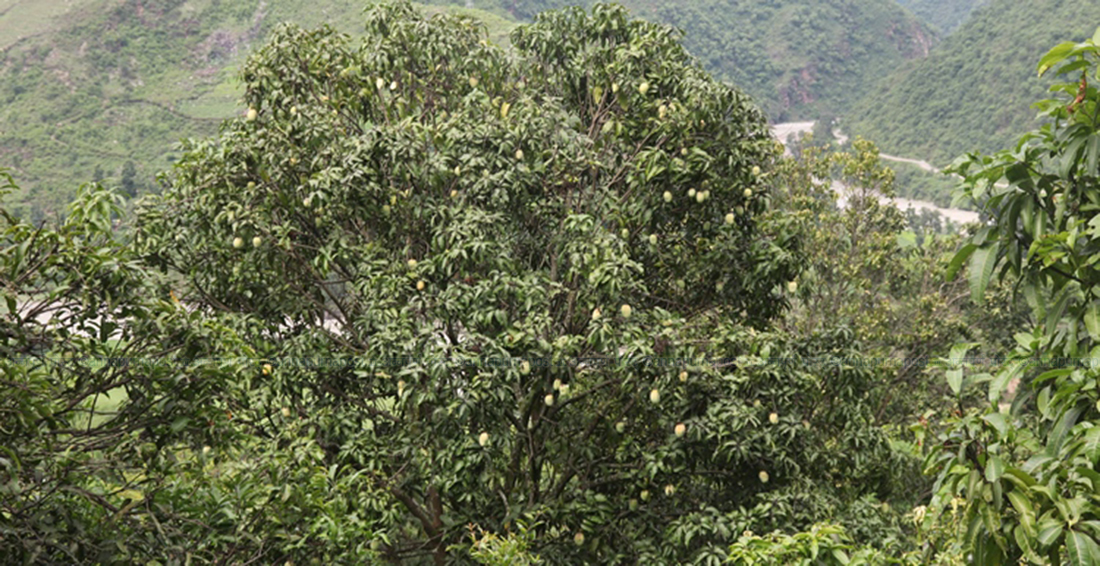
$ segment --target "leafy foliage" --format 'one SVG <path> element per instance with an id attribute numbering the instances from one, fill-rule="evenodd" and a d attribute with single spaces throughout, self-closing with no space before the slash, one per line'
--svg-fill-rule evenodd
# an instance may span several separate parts
<path id="1" fill-rule="evenodd" d="M 825 565 L 830 566 L 905 563 L 910 563 L 891 559 L 882 551 L 866 548 L 855 548 L 842 527 L 834 525 L 815 525 L 809 530 L 792 535 L 777 533 L 762 537 L 747 532 L 731 547 L 730 562 L 738 566 L 763 565 Z"/>
<path id="2" fill-rule="evenodd" d="M 794 309 L 780 324 L 797 334 L 808 335 L 839 323 L 850 326 L 864 355 L 889 367 L 874 395 L 878 419 L 906 426 L 912 417 L 938 404 L 945 387 L 928 375 L 928 361 L 960 340 L 981 341 L 993 352 L 1013 344 L 1011 329 L 1019 326 L 1025 308 L 1012 299 L 1010 288 L 998 286 L 991 288 L 989 304 L 977 308 L 962 300 L 968 296 L 966 283 L 958 281 L 945 285 L 941 277 L 959 240 L 953 235 L 938 235 L 935 230 L 913 226 L 904 214 L 881 199 L 893 196 L 894 174 L 879 161 L 877 148 L 866 140 L 856 139 L 850 151 L 838 152 L 811 144 L 801 146 L 796 159 L 785 160 L 770 174 L 778 210 L 799 222 L 804 235 L 805 269 L 794 286 Z M 843 195 L 843 209 L 837 205 Z"/>
<path id="3" fill-rule="evenodd" d="M 629 19 L 620 6 L 546 13 L 513 33 L 511 55 L 490 44 L 473 21 L 444 17 L 426 19 L 405 2 L 372 7 L 362 43 L 333 31 L 284 28 L 244 68 L 249 116 L 228 123 L 219 139 L 190 144 L 164 195 L 145 203 L 135 239 L 152 261 L 185 279 L 184 301 L 207 313 L 249 317 L 241 335 L 272 363 L 271 375 L 237 412 L 243 422 L 256 423 L 283 407 L 301 418 L 338 479 L 349 473 L 370 481 L 378 508 L 356 512 L 376 529 L 382 558 L 448 561 L 471 523 L 498 534 L 521 521 L 538 526 L 529 550 L 552 562 L 718 562 L 742 529 L 798 528 L 823 519 L 881 515 L 879 525 L 897 531 L 880 500 L 908 493 L 896 474 L 905 467 L 863 401 L 879 375 L 869 366 L 845 364 L 859 355 L 848 332 L 832 330 L 801 339 L 761 330 L 786 309 L 785 286 L 799 271 L 798 231 L 789 217 L 768 213 L 770 193 L 759 177 L 776 156 L 763 117 L 743 94 L 700 71 L 668 28 Z"/>
<path id="4" fill-rule="evenodd" d="M 1096 79 L 1099 33 L 1087 41 L 1060 43 L 1039 61 L 1039 71 L 1080 78 L 1053 87 L 1063 97 L 1036 104 L 1051 121 L 1039 130 L 1023 137 L 1015 150 L 988 156 L 971 154 L 954 169 L 967 178 L 962 196 L 979 201 L 994 220 L 971 237 L 952 263 L 958 267 L 969 257 L 971 286 L 977 299 L 996 275 L 1016 281 L 1034 308 L 1035 330 L 1016 334 L 1016 351 L 995 370 L 963 357 L 965 345 L 949 360 L 952 390 L 963 394 L 968 387 L 985 389 L 988 405 L 959 412 L 939 430 L 939 441 L 926 460 L 928 469 L 937 474 L 937 492 L 927 522 L 933 523 L 950 503 L 962 513 L 956 543 L 973 554 L 979 563 L 996 564 L 1008 562 L 1092 564 L 1100 560 L 1100 517 L 1094 498 L 1100 479 L 1094 470 L 1100 451 L 1096 451 L 1100 419 L 1094 358 L 1098 337 L 1096 290 L 1099 280 L 1095 266 L 1098 165 L 1100 98 L 1088 81 Z M 1011 405 L 1002 401 L 1005 391 L 1018 389 Z"/>
<path id="5" fill-rule="evenodd" d="M 234 388 L 228 378 L 242 368 L 234 362 L 176 365 L 168 362 L 168 355 L 227 357 L 247 350 L 230 331 L 155 295 L 153 280 L 134 254 L 112 234 L 119 211 L 117 195 L 88 186 L 71 207 L 66 222 L 55 230 L 29 225 L 0 210 L 0 278 L 5 314 L 0 320 L 0 380 L 6 393 L 0 400 L 3 418 L 3 443 L 0 458 L 0 553 L 12 560 L 77 563 L 129 559 L 172 552 L 144 534 L 146 521 L 158 521 L 162 530 L 174 533 L 183 526 L 161 507 L 164 472 L 205 446 L 220 446 L 234 437 L 226 428 L 225 393 Z M 6 172 L 4 192 L 15 188 Z"/>

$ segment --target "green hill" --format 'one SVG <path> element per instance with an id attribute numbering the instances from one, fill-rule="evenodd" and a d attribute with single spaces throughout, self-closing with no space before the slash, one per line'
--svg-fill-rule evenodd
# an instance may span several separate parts
<path id="1" fill-rule="evenodd" d="M 642 18 L 669 24 L 684 30 L 683 44 L 714 74 L 745 89 L 776 122 L 829 115 L 848 109 L 868 85 L 907 60 L 925 56 L 936 40 L 935 32 L 892 0 L 692 0 L 659 3 L 653 0 L 617 0 Z M 525 19 L 542 10 L 586 2 L 563 0 L 476 0 L 476 7 Z M 463 5 L 466 0 L 450 0 Z"/>
<path id="2" fill-rule="evenodd" d="M 753 0 L 703 0 L 661 3 L 648 0 L 625 0 L 625 4 L 644 17 L 665 22 L 685 30 L 684 45 L 718 76 L 742 87 L 777 121 L 813 118 L 842 112 L 851 106 L 868 85 L 907 60 L 925 56 L 936 39 L 931 30 L 903 10 L 892 0 L 838 0 L 761 2 Z"/>
<path id="3" fill-rule="evenodd" d="M 232 2 L 220 0 L 41 0 L 8 3 L 0 18 L 0 22 L 27 22 L 26 33 L 0 35 L 7 46 L 0 55 L 0 166 L 13 168 L 25 191 L 12 197 L 14 211 L 35 218 L 60 212 L 82 182 L 105 177 L 134 193 L 155 189 L 154 174 L 169 168 L 175 156 L 174 144 L 183 138 L 212 135 L 223 119 L 240 110 L 238 100 L 242 91 L 236 81 L 235 72 L 250 48 L 281 22 L 291 21 L 307 27 L 327 23 L 349 33 L 360 30 L 363 0 L 317 0 L 310 2 Z M 513 23 L 491 13 L 457 8 L 446 10 L 468 13 L 486 22 L 492 37 L 503 42 Z"/>
<path id="4" fill-rule="evenodd" d="M 221 120 L 240 110 L 235 74 L 246 53 L 280 22 L 289 21 L 308 27 L 328 22 L 344 32 L 357 33 L 367 0 L 261 1 L 187 0 L 0 0 L 0 23 L 9 23 L 0 39 L 0 135 L 0 166 L 12 167 L 25 192 L 14 197 L 16 211 L 36 218 L 61 211 L 79 184 L 104 177 L 136 194 L 158 188 L 153 175 L 170 167 L 175 155 L 173 145 L 182 138 L 214 134 Z M 862 88 L 910 58 L 924 56 L 935 38 L 929 28 L 890 0 L 695 0 L 673 3 L 627 0 L 623 3 L 638 15 L 680 27 L 686 47 L 720 78 L 744 88 L 775 121 L 834 115 L 850 108 Z M 435 9 L 464 12 L 485 22 L 494 41 L 506 43 L 508 30 L 542 10 L 574 3 L 566 0 L 432 0 Z"/>
<path id="5" fill-rule="evenodd" d="M 1010 146 L 1019 135 L 1037 125 L 1031 102 L 1042 97 L 1055 78 L 1036 76 L 1036 56 L 1067 37 L 1082 40 L 1093 35 L 1098 21 L 1081 15 L 1100 13 L 1100 0 L 1083 0 L 1072 2 L 1061 0 L 994 0 L 975 11 L 966 23 L 936 47 L 928 58 L 911 64 L 888 77 L 849 114 L 845 130 L 875 140 L 885 153 L 923 159 L 942 166 L 964 152 L 975 150 L 989 151 Z"/>
<path id="6" fill-rule="evenodd" d="M 949 34 L 965 22 L 974 10 L 989 0 L 896 0 L 900 4 L 922 20 L 945 34 Z"/>
<path id="7" fill-rule="evenodd" d="M 57 18 L 93 1 L 91 0 L 0 0 L 0 52 L 19 42 L 49 31 Z"/>

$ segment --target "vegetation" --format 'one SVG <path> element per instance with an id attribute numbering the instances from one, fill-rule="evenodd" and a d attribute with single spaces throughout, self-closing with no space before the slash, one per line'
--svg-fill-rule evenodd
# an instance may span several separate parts
<path id="1" fill-rule="evenodd" d="M 997 373 L 961 356 L 969 346 L 964 344 L 952 358 L 948 382 L 957 395 L 974 388 L 986 394 L 987 403 L 955 414 L 929 430 L 937 434 L 937 444 L 925 460 L 928 471 L 937 474 L 936 493 L 924 518 L 926 525 L 944 521 L 945 509 L 951 508 L 958 528 L 953 537 L 932 541 L 940 546 L 958 545 L 972 551 L 980 563 L 1097 564 L 1100 560 L 1100 513 L 1095 496 L 1100 480 L 1094 469 L 1100 454 L 1100 402 L 1097 398 L 1097 371 L 1092 360 L 1100 335 L 1100 304 L 1096 298 L 1100 277 L 1095 267 L 1097 240 L 1097 185 L 1100 180 L 1100 93 L 1087 82 L 1097 78 L 1100 30 L 1088 41 L 1060 43 L 1039 61 L 1038 72 L 1080 78 L 1054 86 L 1062 96 L 1035 105 L 1052 121 L 1020 139 L 1019 149 L 989 156 L 971 154 L 955 169 L 967 178 L 963 196 L 981 204 L 996 221 L 973 235 L 952 262 L 954 272 L 968 259 L 973 296 L 979 299 L 994 276 L 1017 281 L 1035 312 L 1036 324 L 1016 334 L 1017 346 Z M 1018 393 L 1009 405 L 1003 395 L 1018 382 Z"/>
<path id="2" fill-rule="evenodd" d="M 988 219 L 957 236 L 885 204 L 897 180 L 872 143 L 858 138 L 841 151 L 807 142 L 785 157 L 750 97 L 706 73 L 668 27 L 632 18 L 615 4 L 545 12 L 513 31 L 506 51 L 474 20 L 396 1 L 371 6 L 359 37 L 328 27 L 280 26 L 243 66 L 244 107 L 216 136 L 186 141 L 160 192 L 137 199 L 97 184 L 84 185 L 61 219 L 38 223 L 0 209 L 0 555 L 12 563 L 769 564 L 1099 564 L 1100 406 L 1093 353 L 1100 338 L 1097 256 L 1100 162 L 1100 37 L 1056 45 L 1039 62 L 1039 73 L 1071 78 L 1037 106 L 1048 122 L 1009 151 L 967 154 L 949 172 L 963 178 L 960 193 Z M 0 195 L 19 190 L 2 171 Z M 833 183 L 850 189 L 841 207 Z"/>
<path id="3" fill-rule="evenodd" d="M 361 30 L 362 0 L 321 0 L 317 2 L 270 2 L 262 4 L 233 2 L 186 2 L 182 0 L 86 0 L 76 3 L 40 0 L 18 3 L 0 15 L 0 24 L 14 17 L 30 26 L 27 37 L 0 54 L 0 159 L 18 175 L 24 188 L 7 197 L 9 210 L 33 220 L 63 215 L 75 187 L 94 178 L 116 187 L 124 180 L 127 162 L 133 169 L 131 193 L 144 194 L 161 190 L 154 175 L 170 167 L 180 154 L 175 145 L 182 139 L 215 135 L 220 122 L 236 113 L 241 87 L 234 74 L 250 47 L 259 44 L 280 22 L 290 20 L 310 27 L 327 22 L 346 32 Z M 474 10 L 447 9 L 485 21 L 494 38 L 504 38 L 512 24 L 498 16 Z M 47 16 L 66 10 L 68 15 L 52 19 Z"/>
<path id="4" fill-rule="evenodd" d="M 989 0 L 898 0 L 899 4 L 906 8 L 919 18 L 944 34 L 949 34 L 966 21 L 973 11 Z"/>
<path id="5" fill-rule="evenodd" d="M 958 179 L 954 177 L 940 173 L 935 173 L 927 171 L 918 166 L 906 163 L 894 162 L 889 164 L 896 174 L 895 184 L 899 187 L 898 196 L 905 198 L 930 202 L 942 208 L 957 207 L 966 207 L 968 204 L 954 202 L 953 195 L 954 188 L 958 185 Z"/>
<path id="6" fill-rule="evenodd" d="M 890 76 L 872 91 L 845 116 L 845 132 L 874 140 L 888 153 L 926 160 L 939 167 L 947 166 L 957 155 L 974 150 L 989 151 L 1008 146 L 1019 133 L 1035 126 L 1035 112 L 1029 104 L 1043 95 L 1051 83 L 1029 71 L 1029 62 L 1052 43 L 1062 38 L 1081 40 L 1091 36 L 1096 23 L 1080 16 L 1100 10 L 1100 2 L 1093 0 L 1078 2 L 992 0 L 989 5 L 977 10 L 961 27 L 943 41 L 928 57 L 910 64 Z"/>
<path id="7" fill-rule="evenodd" d="M 0 158 L 16 172 L 24 189 L 8 197 L 10 210 L 35 220 L 63 214 L 75 186 L 96 178 L 114 186 L 121 182 L 126 162 L 134 163 L 133 193 L 144 194 L 161 190 L 154 174 L 170 167 L 181 154 L 173 145 L 183 139 L 215 135 L 219 122 L 233 116 L 243 87 L 234 77 L 246 51 L 263 42 L 279 23 L 289 21 L 309 28 L 325 22 L 353 35 L 361 31 L 363 0 L 328 0 L 255 4 L 232 2 L 186 2 L 182 0 L 82 0 L 76 3 L 43 0 L 15 4 L 6 10 L 0 2 L 0 28 L 25 30 L 0 56 Z M 695 0 L 654 8 L 651 2 L 627 1 L 626 5 L 640 15 L 683 28 L 685 45 L 711 72 L 744 88 L 776 120 L 807 116 L 819 111 L 846 112 L 861 89 L 907 59 L 925 54 L 934 36 L 889 0 L 834 0 L 811 8 L 789 0 L 771 3 L 735 2 L 733 7 L 710 0 Z M 490 39 L 504 45 L 516 21 L 530 21 L 538 12 L 575 3 L 562 0 L 479 0 L 474 3 L 438 0 L 429 11 L 470 16 L 486 24 Z"/>
<path id="8" fill-rule="evenodd" d="M 691 2 L 656 3 L 639 0 L 628 0 L 623 3 L 643 17 L 669 24 L 684 30 L 684 45 L 715 75 L 744 88 L 776 122 L 847 112 L 858 100 L 858 94 L 907 60 L 924 57 L 937 38 L 928 28 L 899 8 L 893 0 L 830 0 L 823 2 L 698 0 Z"/>
<path id="9" fill-rule="evenodd" d="M 762 116 L 744 95 L 701 72 L 667 28 L 628 19 L 620 7 L 545 13 L 512 36 L 515 58 L 482 41 L 478 29 L 458 20 L 423 21 L 407 6 L 395 4 L 368 12 L 368 35 L 359 46 L 330 31 L 283 30 L 245 67 L 246 99 L 255 116 L 229 124 L 219 141 L 189 147 L 165 196 L 146 206 L 135 238 L 161 266 L 186 278 L 186 302 L 251 317 L 247 339 L 274 361 L 334 357 L 348 364 L 321 371 L 275 362 L 267 402 L 254 409 L 264 415 L 286 406 L 314 427 L 331 467 L 372 477 L 380 512 L 363 511 L 389 559 L 425 555 L 442 564 L 471 523 L 497 534 L 519 519 L 538 525 L 530 550 L 550 562 L 677 562 L 722 560 L 731 532 L 810 524 L 817 517 L 879 516 L 878 502 L 908 494 L 895 480 L 905 457 L 892 452 L 865 399 L 878 379 L 874 368 L 844 372 L 824 360 L 858 357 L 846 332 L 833 328 L 802 337 L 767 330 L 786 305 L 787 282 L 797 278 L 800 253 L 790 216 L 769 213 L 763 175 L 776 150 Z M 771 357 L 822 359 L 823 365 L 782 367 Z M 893 529 L 885 515 L 874 534 Z"/>

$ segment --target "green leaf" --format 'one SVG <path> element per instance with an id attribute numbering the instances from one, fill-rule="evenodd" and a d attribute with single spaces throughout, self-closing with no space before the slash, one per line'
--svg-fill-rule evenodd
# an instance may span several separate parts
<path id="1" fill-rule="evenodd" d="M 971 297 L 974 302 L 980 304 L 983 300 L 985 292 L 998 259 L 999 251 L 999 243 L 995 242 L 989 246 L 975 250 L 970 260 L 970 277 Z"/>
<path id="2" fill-rule="evenodd" d="M 1094 134 L 1089 139 L 1085 157 L 1085 165 L 1086 169 L 1084 173 L 1090 176 L 1096 176 L 1098 168 L 1098 164 L 1100 164 L 1100 137 Z"/>
<path id="3" fill-rule="evenodd" d="M 1083 452 L 1090 462 L 1095 464 L 1100 457 L 1100 427 L 1093 427 L 1084 433 L 1084 442 L 1081 448 Z"/>
<path id="4" fill-rule="evenodd" d="M 999 436 L 1003 437 L 1007 430 L 1007 423 L 1004 414 L 999 412 L 994 412 L 984 416 L 983 419 L 997 430 Z"/>
<path id="5" fill-rule="evenodd" d="M 1005 472 L 1005 477 L 1021 487 L 1029 487 L 1037 483 L 1033 477 L 1023 470 L 1013 467 L 1008 467 Z"/>
<path id="6" fill-rule="evenodd" d="M 1063 528 L 1061 524 L 1059 523 L 1047 527 L 1040 530 L 1037 540 L 1043 546 L 1048 546 L 1054 543 L 1062 534 Z"/>
<path id="7" fill-rule="evenodd" d="M 1087 305 L 1084 320 L 1085 325 L 1091 338 L 1096 341 L 1100 341 L 1100 301 L 1094 300 Z"/>
<path id="8" fill-rule="evenodd" d="M 985 474 L 986 480 L 992 483 L 998 481 L 1004 473 L 1005 467 L 1004 461 L 998 456 L 992 455 L 988 457 L 985 470 Z"/>
<path id="9" fill-rule="evenodd" d="M 1045 55 L 1041 58 L 1037 66 L 1039 76 L 1043 75 L 1045 72 L 1065 59 L 1069 53 L 1078 45 L 1074 42 L 1064 42 L 1054 47 Z"/>
<path id="10" fill-rule="evenodd" d="M 1046 453 L 1053 458 L 1058 456 L 1063 442 L 1066 436 L 1076 423 L 1078 418 L 1084 410 L 1080 407 L 1072 407 L 1064 413 L 1062 417 L 1051 432 L 1048 438 L 1048 443 L 1046 447 Z"/>
<path id="11" fill-rule="evenodd" d="M 1007 494 L 1008 499 L 1020 518 L 1020 522 L 1026 531 L 1029 537 L 1035 537 L 1035 517 L 1034 506 L 1030 499 L 1019 490 L 1014 489 Z"/>
<path id="12" fill-rule="evenodd" d="M 961 391 L 961 387 L 963 379 L 963 369 L 953 369 L 946 372 L 946 376 L 947 382 L 953 393 L 957 396 Z"/>
<path id="13" fill-rule="evenodd" d="M 949 353 L 948 358 L 949 363 L 953 366 L 959 366 L 964 362 L 967 355 L 970 350 L 978 346 L 980 344 L 971 342 L 972 343 L 958 343 L 953 345 Z"/>
<path id="14" fill-rule="evenodd" d="M 177 433 L 183 430 L 190 422 L 190 418 L 186 417 L 180 417 L 171 422 L 170 428 L 172 432 Z"/>
<path id="15" fill-rule="evenodd" d="M 1093 490 L 1095 494 L 1100 494 L 1100 474 L 1092 469 L 1081 466 L 1074 469 L 1079 474 L 1087 478 L 1091 482 Z"/>
<path id="16" fill-rule="evenodd" d="M 1094 566 L 1100 564 L 1100 548 L 1094 540 L 1086 534 L 1076 531 L 1070 531 L 1067 536 L 1066 543 L 1066 551 L 1067 564 L 1074 566 Z"/>
<path id="17" fill-rule="evenodd" d="M 1011 381 L 1020 375 L 1028 363 L 1024 360 L 1014 360 L 998 373 L 990 383 L 988 394 L 988 400 L 992 403 L 998 403 L 1004 390 Z"/>
<path id="18" fill-rule="evenodd" d="M 975 244 L 969 243 L 960 248 L 950 262 L 946 270 L 946 280 L 953 281 L 956 277 L 959 270 L 966 261 L 978 248 Z"/>

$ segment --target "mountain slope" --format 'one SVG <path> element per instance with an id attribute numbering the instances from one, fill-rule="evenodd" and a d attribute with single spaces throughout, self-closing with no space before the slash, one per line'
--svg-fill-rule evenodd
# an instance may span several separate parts
<path id="1" fill-rule="evenodd" d="M 976 8 L 988 0 L 896 0 L 900 4 L 906 8 L 923 21 L 945 34 L 949 34 L 962 24 Z"/>
<path id="2" fill-rule="evenodd" d="M 174 157 L 173 145 L 182 138 L 208 136 L 216 132 L 219 123 L 237 111 L 241 89 L 236 80 L 236 70 L 251 47 L 257 45 L 279 22 L 290 21 L 307 27 L 328 23 L 347 33 L 360 30 L 363 0 L 262 1 L 174 0 L 8 0 L 10 10 L 0 18 L 18 16 L 29 23 L 26 33 L 12 39 L 0 54 L 0 167 L 12 167 L 25 192 L 10 199 L 16 212 L 35 218 L 61 212 L 79 184 L 103 177 L 135 194 L 155 189 L 154 174 L 170 167 Z M 512 24 L 499 17 L 474 10 L 448 9 L 473 14 L 489 23 L 490 33 L 501 39 Z"/>
<path id="3" fill-rule="evenodd" d="M 718 76 L 742 87 L 778 122 L 842 112 L 857 100 L 856 93 L 906 60 L 925 56 L 935 40 L 931 30 L 903 10 L 892 0 L 837 0 L 766 2 L 751 0 L 704 0 L 660 3 L 649 0 L 624 0 L 625 4 L 642 16 L 674 25 L 685 31 L 684 45 Z"/>
<path id="4" fill-rule="evenodd" d="M 18 33 L 9 31 L 7 49 L 0 48 L 0 167 L 12 167 L 26 192 L 15 196 L 16 209 L 35 218 L 62 211 L 78 184 L 102 177 L 134 194 L 157 189 L 153 175 L 170 167 L 175 155 L 172 147 L 180 138 L 209 136 L 222 120 L 240 111 L 236 70 L 251 47 L 258 45 L 279 22 L 289 21 L 308 27 L 327 22 L 350 34 L 359 31 L 364 0 L 0 0 L 0 21 L 24 22 Z M 929 28 L 890 0 L 695 0 L 665 4 L 651 0 L 624 0 L 633 13 L 684 29 L 684 43 L 713 73 L 744 88 L 775 121 L 840 113 L 850 107 L 861 88 L 908 58 L 924 56 L 934 38 Z M 466 13 L 486 22 L 492 39 L 503 43 L 510 28 L 544 10 L 589 0 L 430 0 L 433 9 Z"/>
<path id="5" fill-rule="evenodd" d="M 849 113 L 845 130 L 872 139 L 887 153 L 924 159 L 942 167 L 962 153 L 973 150 L 990 151 L 1010 145 L 1019 135 L 1037 125 L 1030 103 L 1044 94 L 1054 78 L 1035 76 L 1038 56 L 1066 38 L 1083 39 L 1092 35 L 1098 22 L 1081 15 L 1100 13 L 1100 0 L 1034 0 L 1027 2 L 1012 0 L 995 0 L 975 11 L 964 25 L 935 48 L 930 56 L 891 75 Z"/>
<path id="6" fill-rule="evenodd" d="M 930 28 L 891 0 L 699 0 L 669 2 L 650 0 L 617 0 L 640 17 L 682 28 L 684 45 L 714 74 L 745 89 L 776 122 L 841 112 L 854 103 L 864 86 L 909 59 L 924 57 L 937 38 Z M 525 19 L 542 10 L 593 2 L 562 0 L 475 0 L 476 7 Z M 467 0 L 450 0 L 456 4 L 465 4 Z"/>

